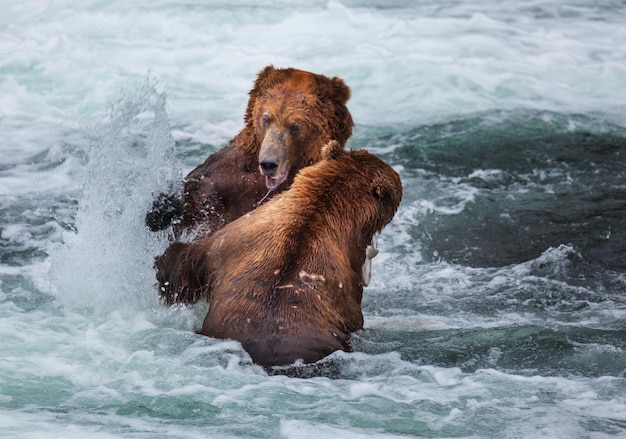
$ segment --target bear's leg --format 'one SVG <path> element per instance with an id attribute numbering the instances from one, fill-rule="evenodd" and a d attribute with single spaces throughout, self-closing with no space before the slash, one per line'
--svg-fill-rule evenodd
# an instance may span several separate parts
<path id="1" fill-rule="evenodd" d="M 209 300 L 210 255 L 202 244 L 194 244 L 174 242 L 166 250 L 164 254 L 155 258 L 156 277 L 159 284 L 159 293 L 166 305 L 170 306 L 177 303 L 193 304 L 204 298 Z"/>

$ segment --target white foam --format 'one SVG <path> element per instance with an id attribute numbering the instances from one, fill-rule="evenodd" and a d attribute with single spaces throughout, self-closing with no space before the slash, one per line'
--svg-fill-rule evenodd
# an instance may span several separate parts
<path id="1" fill-rule="evenodd" d="M 343 77 L 354 91 L 350 106 L 357 122 L 365 125 L 438 120 L 447 115 L 505 108 L 537 108 L 568 112 L 600 111 L 621 114 L 626 100 L 626 39 L 623 23 L 615 18 L 618 14 L 605 13 L 600 21 L 587 19 L 602 13 L 591 6 L 580 7 L 580 18 L 533 18 L 509 4 L 510 12 L 485 4 L 443 3 L 437 9 L 428 4 L 391 9 L 352 8 L 334 0 L 327 3 L 286 4 L 280 11 L 244 5 L 207 7 L 173 6 L 165 2 L 144 7 L 115 4 L 102 10 L 98 5 L 49 4 L 45 14 L 33 14 L 21 5 L 4 12 L 6 26 L 0 34 L 1 69 L 11 72 L 0 87 L 0 103 L 8 115 L 54 115 L 61 118 L 69 111 L 101 111 L 113 89 L 151 71 L 167 91 L 174 120 L 241 120 L 248 90 L 257 71 L 265 65 L 292 66 Z"/>
<path id="2" fill-rule="evenodd" d="M 398 247 L 395 251 L 408 251 L 399 259 L 395 253 L 388 256 L 385 252 L 385 245 L 381 245 L 381 252 L 374 261 L 372 281 L 364 292 L 364 306 L 366 310 L 375 303 L 375 314 L 365 313 L 365 327 L 392 329 L 406 332 L 448 329 L 493 328 L 526 325 L 542 327 L 547 325 L 595 328 L 611 325 L 626 317 L 625 310 L 611 300 L 607 300 L 601 292 L 561 280 L 560 276 L 571 265 L 571 258 L 577 254 L 573 248 L 565 245 L 548 249 L 536 259 L 509 266 L 494 268 L 477 268 L 443 262 L 424 263 L 419 255 L 420 248 Z M 537 312 L 532 306 L 544 307 L 543 312 Z M 558 297 L 552 297 L 552 291 L 558 291 Z M 529 307 L 529 313 L 523 312 L 524 307 Z M 574 315 L 571 311 L 572 306 L 577 309 Z"/>
<path id="3" fill-rule="evenodd" d="M 407 436 L 381 433 L 374 432 L 357 428 L 344 428 L 335 426 L 331 426 L 323 423 L 316 423 L 308 421 L 284 420 L 280 424 L 280 435 L 286 439 L 335 439 L 338 437 L 348 437 L 356 439 L 397 439 L 406 437 Z"/>

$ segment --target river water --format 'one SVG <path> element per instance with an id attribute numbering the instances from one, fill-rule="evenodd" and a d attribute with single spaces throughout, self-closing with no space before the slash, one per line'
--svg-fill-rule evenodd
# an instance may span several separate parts
<path id="1" fill-rule="evenodd" d="M 624 1 L 446 1 L 429 3 L 397 0 L 295 1 L 49 1 L 3 2 L 0 23 L 0 437 L 13 438 L 479 438 L 626 438 L 626 29 Z M 254 365 L 238 343 L 194 335 L 205 307 L 165 309 L 157 298 L 152 259 L 167 246 L 167 235 L 149 233 L 142 221 L 154 195 L 169 187 L 238 132 L 254 77 L 266 65 L 289 66 L 343 78 L 353 91 L 349 106 L 356 124 L 349 147 L 369 149 L 400 172 L 405 196 L 396 217 L 377 239 L 380 253 L 373 262 L 373 280 L 364 292 L 365 329 L 353 337 L 354 353 L 336 353 L 316 367 L 298 370 L 295 377 L 269 373 Z"/>

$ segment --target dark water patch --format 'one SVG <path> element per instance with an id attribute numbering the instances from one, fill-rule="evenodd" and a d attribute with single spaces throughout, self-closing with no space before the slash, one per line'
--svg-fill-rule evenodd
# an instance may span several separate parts
<path id="1" fill-rule="evenodd" d="M 408 332 L 390 329 L 375 329 L 364 331 L 354 342 L 355 348 L 370 354 L 379 354 L 392 351 L 399 352 L 403 360 L 418 364 L 460 368 L 463 372 L 472 373 L 479 369 L 492 368 L 509 373 L 551 376 L 576 375 L 596 377 L 606 375 L 620 377 L 626 377 L 626 330 L 608 330 L 562 327 L 555 329 L 533 326 L 515 326 L 480 329 L 458 329 Z"/>
<path id="2" fill-rule="evenodd" d="M 271 376 L 286 376 L 292 378 L 308 379 L 313 378 L 322 378 L 360 381 L 368 377 L 375 377 L 388 376 L 392 374 L 399 374 L 413 377 L 419 380 L 425 380 L 424 373 L 414 364 L 403 363 L 398 352 L 392 344 L 378 343 L 376 348 L 371 348 L 371 341 L 367 341 L 367 337 L 362 331 L 353 335 L 352 345 L 354 346 L 354 352 L 337 351 L 315 363 L 310 364 L 298 363 L 290 365 L 272 367 L 265 371 Z"/>
<path id="3" fill-rule="evenodd" d="M 347 374 L 347 361 L 331 356 L 312 364 L 297 363 L 292 365 L 276 366 L 269 368 L 265 371 L 271 376 L 285 376 L 295 378 L 300 378 L 304 379 L 318 377 L 324 377 L 333 379 L 346 378 Z"/>
<path id="4" fill-rule="evenodd" d="M 558 194 L 542 192 L 511 193 L 506 191 L 490 190 L 483 191 L 458 215 L 430 215 L 423 221 L 421 241 L 427 244 L 427 252 L 424 256 L 431 260 L 433 255 L 455 263 L 460 263 L 472 266 L 504 266 L 533 259 L 549 248 L 564 245 L 572 245 L 589 259 L 613 269 L 626 270 L 626 191 L 616 187 L 596 197 L 583 187 L 565 194 Z"/>
<path id="5" fill-rule="evenodd" d="M 381 141 L 399 145 L 394 154 L 397 161 L 410 168 L 417 167 L 449 176 L 464 176 L 477 169 L 498 169 L 527 175 L 537 168 L 552 168 L 559 163 L 584 169 L 594 169 L 597 163 L 604 167 L 624 172 L 620 166 L 626 159 L 626 129 L 587 115 L 572 115 L 547 112 L 517 111 L 513 112 L 493 112 L 437 124 L 422 126 L 401 134 L 397 134 Z"/>
<path id="6" fill-rule="evenodd" d="M 416 191 L 419 197 L 428 200 L 429 193 L 420 194 L 420 176 L 413 171 L 419 170 L 449 186 L 451 191 L 472 188 L 473 194 L 460 213 L 428 212 L 421 220 L 419 241 L 423 244 L 425 261 L 434 261 L 440 258 L 451 262 L 480 267 L 507 265 L 533 259 L 549 248 L 564 244 L 573 246 L 587 258 L 612 269 L 626 270 L 626 129 L 589 116 L 559 114 L 543 112 L 498 112 L 422 127 L 377 140 L 370 145 L 383 151 L 385 145 L 394 151 L 380 154 L 393 163 L 400 164 L 412 175 L 418 175 L 407 192 Z"/>

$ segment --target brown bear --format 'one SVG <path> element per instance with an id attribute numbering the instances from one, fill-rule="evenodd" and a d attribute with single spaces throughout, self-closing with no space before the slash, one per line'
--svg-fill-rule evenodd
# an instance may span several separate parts
<path id="1" fill-rule="evenodd" d="M 323 149 L 321 161 L 300 171 L 290 189 L 216 232 L 193 243 L 173 243 L 155 263 L 161 296 L 167 305 L 178 303 L 193 303 L 206 298 L 210 305 L 200 333 L 208 336 L 239 341 L 255 362 L 266 367 L 292 364 L 298 360 L 311 364 L 337 350 L 349 350 L 350 333 L 364 327 L 361 303 L 364 282 L 362 268 L 367 257 L 366 250 L 374 237 L 393 217 L 401 200 L 402 188 L 399 176 L 391 167 L 375 156 L 363 150 L 345 151 L 338 142 L 332 141 Z"/>
<path id="2" fill-rule="evenodd" d="M 272 193 L 276 193 L 288 188 L 299 170 L 318 161 L 322 146 L 332 139 L 337 140 L 343 147 L 352 133 L 353 122 L 346 105 L 350 95 L 350 90 L 343 80 L 291 68 L 277 69 L 268 65 L 259 74 L 251 91 L 244 119 L 245 126 L 224 148 L 209 156 L 206 161 L 190 172 L 184 182 L 182 201 L 179 196 L 162 194 L 154 203 L 146 218 L 146 225 L 153 231 L 161 230 L 173 223 L 176 237 L 187 231 L 196 236 L 205 236 L 253 209 Z"/>

